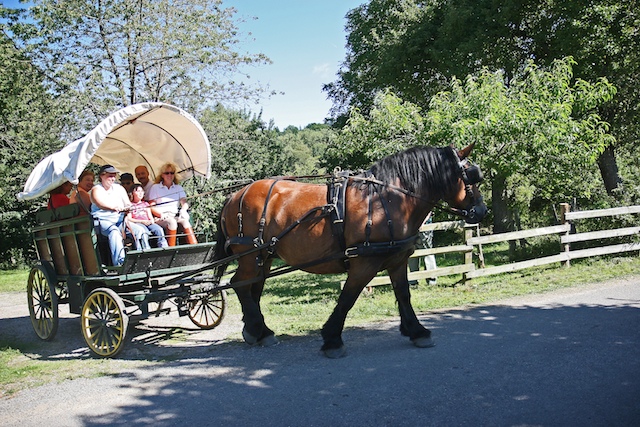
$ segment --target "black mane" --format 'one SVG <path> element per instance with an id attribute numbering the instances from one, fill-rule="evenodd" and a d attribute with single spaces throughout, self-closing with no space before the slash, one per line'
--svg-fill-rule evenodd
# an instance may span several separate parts
<path id="1" fill-rule="evenodd" d="M 454 191 L 459 177 L 458 160 L 453 150 L 448 147 L 438 148 L 418 146 L 388 156 L 374 163 L 364 175 L 372 175 L 376 179 L 387 184 L 394 184 L 398 179 L 401 187 L 420 196 L 438 199 Z M 367 186 L 369 192 L 371 187 Z"/>

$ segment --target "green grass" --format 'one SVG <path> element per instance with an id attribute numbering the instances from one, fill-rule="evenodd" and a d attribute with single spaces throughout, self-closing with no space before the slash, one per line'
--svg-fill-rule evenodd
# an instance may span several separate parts
<path id="1" fill-rule="evenodd" d="M 509 297 L 539 293 L 633 275 L 640 271 L 640 258 L 633 256 L 622 256 L 578 261 L 573 261 L 571 268 L 564 268 L 556 264 L 504 274 L 478 278 L 459 285 L 460 275 L 437 278 L 437 285 L 426 285 L 423 280 L 419 286 L 411 289 L 412 303 L 417 313 L 427 313 L 433 310 L 472 304 L 490 303 Z M 333 310 L 339 294 L 339 283 L 346 275 L 324 276 L 295 272 L 268 280 L 261 303 L 267 324 L 279 335 L 305 335 L 317 333 Z M 376 286 L 372 295 L 362 294 L 347 317 L 347 326 L 354 326 L 372 322 L 399 318 L 392 287 L 388 286 Z"/>
<path id="2" fill-rule="evenodd" d="M 26 291 L 26 285 L 29 273 L 29 270 L 21 270 L 0 270 L 0 292 L 7 292 Z"/>
<path id="3" fill-rule="evenodd" d="M 426 285 L 423 280 L 419 286 L 411 289 L 413 305 L 417 313 L 426 313 L 439 309 L 475 304 L 489 304 L 504 298 L 537 293 L 635 275 L 640 271 L 640 256 L 621 256 L 574 261 L 569 269 L 556 265 L 475 279 L 459 285 L 460 275 L 438 278 L 437 285 Z M 312 275 L 298 271 L 269 279 L 262 300 L 262 306 L 266 322 L 282 340 L 294 336 L 317 335 L 333 309 L 340 291 L 340 281 L 345 280 L 345 275 Z M 40 349 L 48 344 L 37 342 L 29 346 L 17 338 L 10 341 L 0 336 L 0 397 L 12 394 L 21 389 L 68 378 L 101 376 L 116 372 L 132 362 L 110 359 L 38 360 Z M 347 318 L 346 327 L 363 325 L 371 322 L 398 319 L 397 307 L 391 286 L 377 286 L 371 295 L 362 294 Z M 0 292 L 25 291 L 28 271 L 0 271 Z M 227 313 L 240 314 L 240 307 L 233 291 L 229 291 Z M 486 255 L 488 266 L 504 257 L 502 253 Z M 447 260 L 438 260 L 439 265 L 445 264 Z"/>

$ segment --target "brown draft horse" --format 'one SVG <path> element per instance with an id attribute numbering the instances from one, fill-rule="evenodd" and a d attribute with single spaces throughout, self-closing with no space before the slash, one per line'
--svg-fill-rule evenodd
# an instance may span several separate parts
<path id="1" fill-rule="evenodd" d="M 322 329 L 323 344 L 322 349 L 327 357 L 334 358 L 345 355 L 342 333 L 346 316 L 363 289 L 379 271 L 387 270 L 392 282 L 401 318 L 400 332 L 419 347 L 433 347 L 430 331 L 421 325 L 411 305 L 407 271 L 407 261 L 415 246 L 415 238 L 422 223 L 437 202 L 443 200 L 469 222 L 478 223 L 488 211 L 475 185 L 481 180 L 480 168 L 465 161 L 472 149 L 472 145 L 458 151 L 452 148 L 415 147 L 387 157 L 377 162 L 366 172 L 344 178 L 344 214 L 336 217 L 335 212 L 338 208 L 331 200 L 329 186 L 282 179 L 264 179 L 248 185 L 228 198 L 221 213 L 217 250 L 217 259 L 232 256 L 238 260 L 238 267 L 231 281 L 243 309 L 243 337 L 248 344 L 272 345 L 278 342 L 273 331 L 266 326 L 260 307 L 260 298 L 274 258 L 278 257 L 296 269 L 318 274 L 348 272 L 347 279 L 334 310 Z M 217 268 L 217 276 L 221 277 L 227 265 Z"/>

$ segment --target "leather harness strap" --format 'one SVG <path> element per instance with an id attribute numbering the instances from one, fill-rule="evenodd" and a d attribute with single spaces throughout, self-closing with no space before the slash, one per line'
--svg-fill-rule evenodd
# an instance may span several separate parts
<path id="1" fill-rule="evenodd" d="M 263 240 L 268 205 L 275 186 L 280 179 L 276 179 L 271 185 L 265 198 L 263 210 L 258 225 L 258 235 L 254 238 L 244 236 L 242 221 L 242 209 L 244 202 L 244 198 L 252 184 L 245 188 L 239 202 L 238 221 L 238 235 L 228 237 L 225 243 L 225 249 L 232 245 L 254 246 L 251 250 L 236 256 L 243 256 L 255 252 L 266 250 L 269 257 L 275 253 L 275 247 L 279 240 L 300 224 L 310 221 L 316 221 L 323 217 L 330 216 L 332 233 L 339 241 L 341 251 L 320 259 L 315 260 L 296 266 L 283 266 L 289 271 L 320 264 L 335 260 L 343 260 L 347 270 L 349 266 L 348 259 L 360 256 L 371 256 L 396 253 L 414 248 L 417 235 L 397 241 L 394 239 L 393 226 L 387 204 L 374 177 L 369 176 L 367 180 L 373 187 L 373 191 L 369 192 L 367 196 L 368 209 L 365 230 L 365 241 L 347 248 L 344 233 L 344 224 L 346 212 L 346 192 L 351 176 L 349 171 L 336 171 L 328 183 L 327 205 L 315 207 L 306 212 L 303 216 L 280 232 L 277 236 L 273 236 L 268 243 Z M 373 200 L 372 193 L 377 193 L 384 211 L 390 235 L 390 242 L 370 242 L 373 223 Z M 263 265 L 264 261 L 260 253 L 257 257 L 259 267 Z"/>

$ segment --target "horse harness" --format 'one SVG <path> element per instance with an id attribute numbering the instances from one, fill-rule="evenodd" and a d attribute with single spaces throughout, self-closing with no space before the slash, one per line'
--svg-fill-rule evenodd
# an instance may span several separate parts
<path id="1" fill-rule="evenodd" d="M 258 226 L 258 233 L 256 237 L 244 236 L 242 210 L 245 197 L 253 183 L 246 186 L 240 198 L 237 215 L 238 221 L 238 231 L 236 235 L 228 237 L 225 243 L 225 250 L 234 245 L 254 246 L 251 250 L 235 256 L 233 258 L 247 255 L 258 251 L 257 260 L 258 266 L 262 267 L 266 259 L 261 251 L 266 250 L 267 258 L 275 254 L 278 241 L 300 224 L 317 220 L 329 216 L 333 236 L 337 238 L 340 246 L 340 251 L 326 257 L 295 266 L 283 267 L 281 272 L 270 274 L 272 276 L 336 260 L 342 260 L 347 270 L 349 269 L 349 259 L 361 256 L 387 255 L 413 249 L 418 235 L 399 240 L 394 240 L 394 230 L 387 204 L 381 195 L 384 187 L 399 191 L 411 197 L 426 200 L 420 195 L 400 187 L 377 180 L 369 171 L 359 175 L 354 175 L 350 172 L 337 169 L 328 178 L 327 204 L 310 209 L 299 219 L 291 224 L 267 242 L 264 241 L 264 232 L 268 205 L 275 186 L 281 180 L 294 178 L 275 178 L 267 193 Z M 347 248 L 344 233 L 344 227 L 346 212 L 346 190 L 350 181 L 364 182 L 373 187 L 373 191 L 369 191 L 367 196 L 368 210 L 365 228 L 365 241 Z M 483 177 L 480 167 L 465 160 L 460 160 L 457 151 L 452 148 L 457 161 L 460 175 L 464 183 L 467 196 L 473 201 L 471 210 L 465 210 L 447 207 L 441 207 L 434 203 L 435 208 L 471 219 L 475 216 L 475 197 L 471 186 L 482 181 Z M 371 242 L 370 237 L 373 224 L 373 193 L 378 194 L 387 222 L 390 238 L 388 242 Z M 224 234 L 230 236 L 223 221 Z"/>
<path id="2" fill-rule="evenodd" d="M 371 242 L 370 238 L 372 226 L 373 206 L 372 191 L 368 196 L 368 217 L 365 227 L 365 241 L 352 246 L 347 247 L 344 234 L 344 224 L 346 213 L 346 191 L 350 180 L 357 178 L 348 171 L 336 170 L 328 179 L 327 204 L 310 209 L 299 219 L 291 224 L 267 242 L 264 241 L 264 232 L 268 205 L 276 183 L 286 178 L 276 178 L 268 190 L 258 225 L 258 233 L 256 237 L 244 236 L 242 207 L 244 203 L 244 199 L 252 184 L 246 187 L 241 195 L 237 213 L 238 223 L 238 231 L 236 235 L 228 237 L 225 243 L 225 249 L 232 245 L 239 245 L 254 246 L 251 250 L 242 254 L 243 256 L 253 252 L 258 252 L 257 261 L 259 266 L 263 266 L 266 259 L 262 255 L 262 251 L 266 249 L 267 257 L 274 255 L 278 241 L 300 224 L 318 220 L 325 217 L 329 217 L 333 236 L 338 239 L 340 251 L 323 258 L 308 262 L 302 265 L 288 267 L 285 272 L 291 271 L 336 260 L 342 260 L 347 270 L 349 266 L 349 259 L 361 256 L 370 256 L 397 253 L 415 248 L 416 235 L 400 240 L 394 240 L 393 225 L 387 205 L 383 197 L 379 197 L 386 217 L 391 239 L 386 242 Z M 377 193 L 381 194 L 380 190 L 385 184 L 372 178 L 369 174 L 365 179 L 375 187 Z M 229 235 L 225 227 L 224 234 Z"/>

